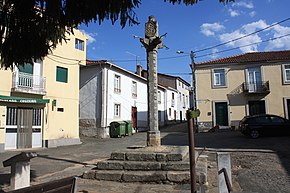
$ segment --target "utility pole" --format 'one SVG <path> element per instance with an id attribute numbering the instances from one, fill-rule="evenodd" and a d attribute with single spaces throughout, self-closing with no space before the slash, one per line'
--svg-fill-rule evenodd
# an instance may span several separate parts
<path id="1" fill-rule="evenodd" d="M 147 133 L 147 146 L 160 146 L 161 144 L 160 137 L 160 133 L 158 125 L 158 105 L 157 74 L 157 57 L 158 49 L 165 47 L 162 42 L 162 37 L 164 36 L 158 37 L 158 24 L 154 17 L 155 16 L 149 16 L 148 22 L 145 25 L 145 38 L 140 38 L 140 42 L 142 43 L 146 50 L 147 56 L 147 70 L 148 74 L 147 81 L 147 90 L 148 112 L 148 117 L 147 119 L 149 131 Z"/>
<path id="2" fill-rule="evenodd" d="M 192 87 L 193 95 L 193 110 L 196 110 L 197 109 L 196 94 L 196 64 L 194 60 L 194 53 L 192 50 L 190 53 L 191 63 L 190 68 L 191 66 L 192 74 L 192 85 L 193 89 Z M 195 132 L 199 133 L 198 132 L 198 129 L 197 118 L 195 118 L 193 119 L 195 127 Z"/>

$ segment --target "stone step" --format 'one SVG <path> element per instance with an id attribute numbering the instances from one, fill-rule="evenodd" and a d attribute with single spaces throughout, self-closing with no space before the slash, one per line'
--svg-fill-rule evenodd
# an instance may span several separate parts
<path id="1" fill-rule="evenodd" d="M 163 146 L 161 147 L 156 148 L 150 147 L 142 147 L 134 149 L 129 149 L 126 151 L 115 152 L 111 153 L 111 160 L 117 160 L 126 161 L 124 160 L 133 161 L 155 161 L 160 162 L 169 161 L 181 161 L 185 159 L 187 157 L 188 153 L 188 147 L 186 146 Z"/>
<path id="2" fill-rule="evenodd" d="M 189 162 L 185 162 L 181 161 L 177 162 L 151 162 L 131 161 L 122 161 L 112 160 L 108 160 L 106 161 L 102 161 L 97 163 L 97 169 L 100 170 L 134 170 L 149 171 L 153 170 L 157 171 L 161 170 L 168 171 L 188 171 L 190 170 L 190 166 Z"/>
<path id="3" fill-rule="evenodd" d="M 190 183 L 190 172 L 188 171 L 136 171 L 132 171 L 112 170 L 91 170 L 89 171 L 84 173 L 83 176 L 84 179 L 88 179 L 103 180 L 109 181 L 130 182 L 137 182 L 146 183 L 150 182 L 161 183 Z M 203 184 L 206 183 L 205 178 L 202 174 L 197 173 L 197 182 L 199 182 Z"/>

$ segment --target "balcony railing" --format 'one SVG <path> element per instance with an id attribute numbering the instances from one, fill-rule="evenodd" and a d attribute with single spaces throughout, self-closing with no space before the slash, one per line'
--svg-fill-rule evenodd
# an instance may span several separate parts
<path id="1" fill-rule="evenodd" d="M 247 82 L 243 83 L 243 92 L 247 94 L 266 94 L 270 93 L 269 82 L 269 81 L 265 81 L 260 82 L 250 83 Z"/>
<path id="2" fill-rule="evenodd" d="M 45 85 L 46 85 L 46 81 L 45 77 L 33 75 L 25 73 L 17 72 L 13 72 L 12 83 L 12 91 L 17 92 L 22 92 L 27 93 L 44 95 L 46 94 L 46 90 Z"/>

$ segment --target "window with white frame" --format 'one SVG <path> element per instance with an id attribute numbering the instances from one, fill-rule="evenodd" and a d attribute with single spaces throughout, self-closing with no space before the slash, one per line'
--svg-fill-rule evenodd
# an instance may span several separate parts
<path id="1" fill-rule="evenodd" d="M 283 65 L 283 69 L 284 83 L 290 84 L 290 64 L 286 64 L 288 65 Z"/>
<path id="2" fill-rule="evenodd" d="M 157 95 L 158 103 L 159 104 L 161 104 L 161 93 L 162 92 L 158 91 L 158 97 Z"/>
<path id="3" fill-rule="evenodd" d="M 121 93 L 121 85 L 120 87 L 121 83 L 120 85 L 121 81 L 121 77 L 119 75 L 115 75 L 114 78 L 114 92 L 117 93 Z"/>
<path id="4" fill-rule="evenodd" d="M 82 50 L 83 52 L 84 48 L 84 41 L 77 38 L 75 40 L 75 49 Z"/>
<path id="5" fill-rule="evenodd" d="M 132 82 L 132 97 L 135 98 L 137 97 L 137 82 L 133 81 Z"/>
<path id="6" fill-rule="evenodd" d="M 116 117 L 120 117 L 121 109 L 120 111 L 121 105 L 119 104 L 115 104 L 114 107 L 114 116 Z"/>
<path id="7" fill-rule="evenodd" d="M 214 69 L 213 72 L 213 86 L 216 87 L 222 87 L 226 86 L 226 80 L 225 73 L 225 69 Z"/>

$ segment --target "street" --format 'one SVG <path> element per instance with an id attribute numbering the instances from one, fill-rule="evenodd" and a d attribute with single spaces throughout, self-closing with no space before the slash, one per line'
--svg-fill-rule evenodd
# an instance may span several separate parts
<path id="1" fill-rule="evenodd" d="M 209 184 L 209 192 L 213 193 L 217 192 L 217 181 L 216 158 L 215 156 L 217 151 L 223 151 L 230 152 L 232 163 L 232 174 L 234 191 L 249 191 L 262 193 L 279 192 L 283 193 L 290 192 L 290 137 L 268 137 L 256 139 L 251 139 L 241 134 L 237 131 L 221 131 L 213 133 L 197 133 L 195 136 L 196 147 L 199 152 L 209 156 L 208 164 L 209 166 L 208 178 Z M 30 150 L 37 152 L 39 156 L 31 160 L 31 184 L 36 184 L 73 175 L 80 175 L 85 171 L 89 170 L 94 167 L 97 162 L 108 158 L 111 152 L 126 148 L 130 146 L 145 146 L 146 142 L 146 132 L 142 132 L 123 138 L 102 139 L 100 140 L 93 138 L 82 138 L 83 144 L 79 145 L 46 149 Z M 92 180 L 81 180 L 79 182 L 79 192 L 165 192 L 190 192 L 190 185 L 152 184 L 129 184 L 114 182 L 100 182 Z M 161 129 L 162 145 L 179 145 L 183 146 L 188 144 L 186 123 L 175 125 Z M 0 185 L 4 192 L 9 184 L 10 168 L 4 168 L 1 163 L 0 172 Z M 1 162 L 22 151 L 6 151 L 5 153 L 1 153 L 0 160 Z"/>

